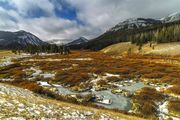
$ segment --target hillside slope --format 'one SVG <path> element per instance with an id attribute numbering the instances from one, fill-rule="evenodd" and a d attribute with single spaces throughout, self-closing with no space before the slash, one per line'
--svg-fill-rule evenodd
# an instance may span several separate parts
<path id="1" fill-rule="evenodd" d="M 100 50 L 110 45 L 115 44 L 122 42 L 130 42 L 138 44 L 146 43 L 150 41 L 155 41 L 159 43 L 175 42 L 179 42 L 180 41 L 179 37 L 180 29 L 180 16 L 179 18 L 180 12 L 177 12 L 158 20 L 154 19 L 146 18 L 140 18 L 128 19 L 122 22 L 111 28 L 101 35 L 96 38 L 93 39 L 88 41 L 86 44 L 80 45 L 76 45 L 76 48 L 82 49 Z"/>
<path id="2" fill-rule="evenodd" d="M 127 53 L 129 52 L 134 53 L 146 54 L 161 55 L 172 55 L 172 56 L 176 55 L 180 55 L 180 42 L 165 43 L 155 44 L 150 47 L 150 44 L 144 44 L 140 52 L 139 50 L 139 46 L 135 45 L 136 44 L 132 44 L 129 42 L 124 42 L 116 44 L 115 44 L 107 47 L 102 50 L 105 53 L 116 55 L 128 54 Z"/>
<path id="3" fill-rule="evenodd" d="M 133 116 L 129 116 L 119 113 L 112 112 L 107 110 L 103 110 L 92 108 L 80 106 L 68 103 L 61 102 L 41 97 L 35 94 L 28 90 L 23 90 L 25 89 L 15 87 L 13 86 L 0 83 L 0 99 L 1 97 L 0 106 L 0 119 L 24 120 L 29 119 L 36 119 L 43 120 L 47 119 L 60 120 L 68 119 L 69 120 L 108 120 L 108 119 L 115 120 L 121 120 L 119 119 L 126 120 L 131 120 L 135 119 L 137 120 L 141 120 L 141 118 L 138 118 Z"/>

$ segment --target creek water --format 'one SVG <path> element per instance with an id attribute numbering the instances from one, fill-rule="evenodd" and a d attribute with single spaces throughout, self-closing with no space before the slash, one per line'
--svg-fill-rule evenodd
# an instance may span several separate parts
<path id="1" fill-rule="evenodd" d="M 111 99 L 113 101 L 112 104 L 109 105 L 97 103 L 94 103 L 100 106 L 102 106 L 106 108 L 112 109 L 116 109 L 128 111 L 131 109 L 131 99 L 122 95 L 118 95 L 111 92 L 111 89 L 99 91 L 95 91 L 91 92 L 90 91 L 82 92 L 78 92 L 69 90 L 69 89 L 62 86 L 59 86 L 57 87 L 60 94 L 70 95 L 75 94 L 85 95 L 88 94 L 92 93 L 98 95 L 104 96 L 105 99 Z M 145 83 L 139 82 L 137 83 L 132 83 L 131 85 L 120 87 L 119 88 L 127 90 L 131 92 L 134 92 L 144 87 L 148 87 L 148 85 L 143 84 Z"/>

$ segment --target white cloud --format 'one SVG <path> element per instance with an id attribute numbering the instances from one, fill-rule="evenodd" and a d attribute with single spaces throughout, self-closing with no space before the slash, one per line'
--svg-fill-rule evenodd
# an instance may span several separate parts
<path id="1" fill-rule="evenodd" d="M 54 13 L 54 5 L 48 0 L 9 0 L 9 2 L 8 0 L 9 4 L 17 9 L 19 13 L 25 16 L 29 14 L 33 14 L 30 12 L 34 12 L 32 11 L 37 9 L 37 8 L 41 9 L 48 15 L 53 15 Z"/>
<path id="2" fill-rule="evenodd" d="M 61 2 L 58 2 L 58 0 L 0 0 L 1 1 L 8 1 L 8 3 L 16 9 L 10 9 L 8 10 L 4 8 L 0 7 L 0 30 L 11 30 L 13 31 L 22 29 L 31 32 L 39 37 L 44 40 L 55 39 L 75 39 L 81 36 L 84 36 L 89 38 L 93 38 L 101 34 L 111 27 L 115 25 L 119 22 L 131 17 L 147 17 L 160 18 L 165 16 L 173 12 L 180 11 L 180 0 L 165 0 L 167 1 L 161 0 L 64 0 L 67 2 L 76 10 L 77 14 L 77 19 L 84 24 L 80 24 L 75 20 L 70 20 L 58 17 L 55 14 L 54 9 L 58 7 L 59 10 L 63 9 L 61 6 Z M 38 18 L 31 18 L 26 16 L 33 13 L 37 8 L 43 10 L 46 14 L 46 16 L 42 16 Z"/>
<path id="3" fill-rule="evenodd" d="M 75 7 L 79 10 L 78 14 L 78 18 L 82 21 L 86 23 L 88 25 L 101 29 L 101 31 L 104 31 L 120 22 L 128 18 L 137 17 L 147 17 L 160 18 L 165 16 L 171 13 L 176 11 L 180 11 L 180 1 L 178 0 L 165 0 L 167 1 L 161 0 L 89 0 L 67 0 L 71 5 Z"/>
<path id="4" fill-rule="evenodd" d="M 18 29 L 18 26 L 14 20 L 13 22 L 13 17 L 8 13 L 6 13 L 8 12 L 1 7 L 0 8 L 0 21 L 1 19 L 0 26 L 0 30 L 14 30 Z"/>

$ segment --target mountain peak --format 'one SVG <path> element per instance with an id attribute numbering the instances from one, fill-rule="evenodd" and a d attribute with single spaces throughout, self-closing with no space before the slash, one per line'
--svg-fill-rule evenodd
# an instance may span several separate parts
<path id="1" fill-rule="evenodd" d="M 126 20 L 122 22 L 121 22 L 114 27 L 107 31 L 108 32 L 112 32 L 112 31 L 114 32 L 120 30 L 124 30 L 135 29 L 144 27 L 149 26 L 156 24 L 158 24 L 162 22 L 159 20 L 157 20 L 149 18 L 131 18 Z"/>
<path id="2" fill-rule="evenodd" d="M 18 31 L 16 32 L 23 32 L 28 33 L 24 30 L 20 30 Z"/>
<path id="3" fill-rule="evenodd" d="M 163 22 L 167 23 L 176 21 L 180 20 L 180 12 L 177 12 L 173 13 L 169 15 L 168 16 L 161 19 Z"/>
<path id="4" fill-rule="evenodd" d="M 88 38 L 87 40 L 85 37 L 81 37 L 67 44 L 67 46 L 77 45 L 82 44 L 88 42 Z"/>

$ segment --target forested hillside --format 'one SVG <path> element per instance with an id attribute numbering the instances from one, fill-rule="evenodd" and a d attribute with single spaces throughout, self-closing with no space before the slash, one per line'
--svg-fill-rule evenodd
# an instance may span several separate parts
<path id="1" fill-rule="evenodd" d="M 130 41 L 135 44 L 140 45 L 141 45 L 150 41 L 155 42 L 162 43 L 171 42 L 175 42 L 180 41 L 180 21 L 176 21 L 176 22 L 167 23 L 163 23 L 156 25 L 145 27 L 139 29 L 125 30 L 111 31 L 105 33 L 97 38 L 94 39 L 90 41 L 85 45 L 79 47 L 82 47 L 86 49 L 99 50 L 104 48 L 110 45 L 121 42 L 125 42 Z"/>

